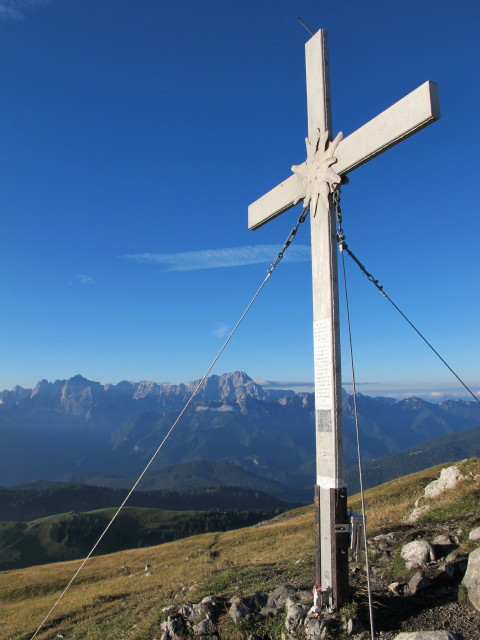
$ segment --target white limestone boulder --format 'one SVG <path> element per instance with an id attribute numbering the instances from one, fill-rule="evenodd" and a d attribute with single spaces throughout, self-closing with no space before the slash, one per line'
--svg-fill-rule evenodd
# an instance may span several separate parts
<path id="1" fill-rule="evenodd" d="M 235 624 L 239 624 L 252 619 L 254 614 L 252 610 L 240 598 L 236 598 L 232 603 L 230 608 L 228 612 Z"/>
<path id="2" fill-rule="evenodd" d="M 452 538 L 448 535 L 443 534 L 437 536 L 432 540 L 432 544 L 434 545 L 443 546 L 449 546 L 453 544 L 453 542 Z"/>
<path id="3" fill-rule="evenodd" d="M 425 497 L 430 498 L 436 497 L 448 489 L 455 487 L 458 482 L 464 478 L 464 477 L 457 466 L 453 465 L 454 466 L 447 467 L 441 470 L 440 477 L 436 480 L 430 483 L 425 487 L 424 492 Z"/>
<path id="4" fill-rule="evenodd" d="M 409 582 L 407 586 L 407 591 L 409 595 L 414 595 L 419 591 L 430 587 L 432 583 L 431 580 L 420 571 L 417 571 L 412 577 Z"/>
<path id="5" fill-rule="evenodd" d="M 427 504 L 422 506 L 414 508 L 410 515 L 404 520 L 408 523 L 415 523 L 424 513 L 430 509 L 430 506 L 431 505 Z"/>
<path id="6" fill-rule="evenodd" d="M 306 617 L 309 607 L 308 605 L 298 604 L 294 604 L 288 608 L 286 617 L 285 626 L 288 632 L 293 633 L 301 624 L 302 626 Z"/>
<path id="7" fill-rule="evenodd" d="M 469 599 L 471 603 L 477 611 L 480 611 L 480 547 L 469 554 L 467 569 L 464 577 L 462 583 L 467 590 Z"/>
<path id="8" fill-rule="evenodd" d="M 168 616 L 167 621 L 161 623 L 161 630 L 168 634 L 169 637 L 175 639 L 179 638 L 183 635 L 186 630 L 186 626 L 183 617 L 179 615 L 175 615 L 171 616 Z"/>
<path id="9" fill-rule="evenodd" d="M 403 546 L 401 550 L 401 557 L 405 562 L 407 569 L 411 570 L 424 567 L 429 562 L 435 560 L 435 551 L 433 546 L 428 540 L 415 540 Z"/>
<path id="10" fill-rule="evenodd" d="M 290 607 L 296 597 L 295 588 L 289 584 L 284 586 L 280 586 L 268 595 L 268 599 L 264 607 L 260 611 L 260 616 L 265 617 L 273 617 L 281 612 L 288 599 Z"/>
<path id="11" fill-rule="evenodd" d="M 306 618 L 304 621 L 304 631 L 306 640 L 323 640 L 326 638 L 327 630 L 327 621 L 324 619 L 321 620 L 313 618 Z"/>
<path id="12" fill-rule="evenodd" d="M 469 538 L 471 540 L 475 540 L 473 541 L 480 540 L 480 527 L 477 527 L 470 531 Z"/>
<path id="13" fill-rule="evenodd" d="M 218 629 L 216 625 L 210 618 L 206 618 L 197 624 L 193 626 L 193 631 L 194 635 L 199 636 L 216 636 L 218 633 Z"/>

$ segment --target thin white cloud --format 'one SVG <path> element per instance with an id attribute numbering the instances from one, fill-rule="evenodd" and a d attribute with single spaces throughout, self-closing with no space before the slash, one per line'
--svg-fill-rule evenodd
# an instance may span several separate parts
<path id="1" fill-rule="evenodd" d="M 0 18 L 7 19 L 23 19 L 25 16 L 25 12 L 31 9 L 41 6 L 49 4 L 51 0 L 0 0 Z"/>
<path id="2" fill-rule="evenodd" d="M 230 331 L 230 327 L 228 325 L 221 323 L 219 323 L 216 328 L 212 331 L 212 333 L 216 338 L 220 339 L 224 338 L 228 335 Z"/>
<path id="3" fill-rule="evenodd" d="M 269 266 L 275 259 L 279 250 L 278 245 L 249 245 L 240 247 L 169 253 L 151 253 L 131 254 L 123 257 L 128 259 L 162 265 L 166 267 L 165 271 L 184 271 L 242 266 L 263 263 Z M 292 245 L 285 254 L 284 260 L 291 262 L 303 262 L 310 260 L 310 247 L 306 245 Z"/>
<path id="4" fill-rule="evenodd" d="M 96 284 L 96 281 L 90 276 L 85 274 L 81 274 L 77 276 L 77 277 L 81 285 L 91 285 Z"/>

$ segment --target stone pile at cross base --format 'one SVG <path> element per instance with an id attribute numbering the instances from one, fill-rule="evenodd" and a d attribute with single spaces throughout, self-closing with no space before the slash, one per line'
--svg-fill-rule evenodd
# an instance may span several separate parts
<path id="1" fill-rule="evenodd" d="M 456 526 L 451 530 L 437 531 L 429 538 L 419 529 L 414 540 L 402 544 L 400 532 L 391 532 L 375 536 L 369 542 L 375 601 L 384 605 L 376 609 L 374 617 L 379 623 L 375 635 L 376 640 L 478 640 L 480 619 L 480 547 L 468 553 L 460 551 L 460 539 L 468 534 L 468 539 L 474 543 L 480 540 L 480 525 L 463 531 Z M 201 640 L 230 640 L 225 619 L 235 626 L 245 640 L 271 640 L 281 635 L 282 640 L 324 640 L 350 638 L 357 640 L 368 640 L 370 636 L 365 594 L 363 569 L 358 566 L 351 570 L 351 581 L 358 607 L 351 609 L 352 613 L 324 613 L 317 615 L 312 610 L 312 592 L 287 585 L 281 586 L 270 593 L 256 592 L 245 597 L 209 596 L 198 603 L 187 602 L 163 608 L 165 619 L 161 624 L 161 636 L 158 640 L 178 640 L 192 636 Z M 463 589 L 465 596 L 464 606 L 473 622 L 469 627 L 477 629 L 476 635 L 462 635 L 448 630 L 450 619 L 441 618 L 437 608 L 434 614 L 435 622 L 441 623 L 443 629 L 424 631 L 399 631 L 408 627 L 408 618 L 413 609 L 430 611 L 433 605 L 452 604 Z M 426 486 L 422 499 L 432 500 L 437 495 L 453 488 L 465 479 L 455 465 L 442 470 L 439 481 L 435 481 Z M 395 582 L 386 587 L 381 578 L 384 569 L 394 563 L 397 558 L 403 562 L 410 577 L 405 583 Z M 409 613 L 401 619 L 407 623 L 399 628 L 383 622 L 394 616 L 393 609 Z M 275 619 L 275 633 L 268 635 L 266 619 Z M 405 522 L 411 522 L 407 516 Z"/>
<path id="2" fill-rule="evenodd" d="M 207 596 L 198 603 L 186 602 L 180 605 L 172 605 L 162 609 L 167 618 L 161 625 L 162 633 L 159 640 L 180 640 L 193 637 L 199 640 L 229 640 L 229 636 L 219 630 L 219 619 L 226 613 L 242 633 L 243 640 L 270 640 L 270 636 L 261 631 L 257 634 L 254 630 L 257 623 L 260 627 L 263 619 L 280 616 L 285 630 L 281 634 L 282 640 L 326 640 L 342 637 L 350 637 L 354 640 L 368 640 L 370 633 L 359 619 L 333 614 L 311 615 L 312 594 L 308 591 L 296 590 L 293 586 L 285 585 L 270 593 L 256 592 L 248 596 L 228 598 L 216 596 Z M 460 635 L 444 630 L 404 632 L 395 635 L 394 640 L 469 640 Z M 386 637 L 381 632 L 378 638 Z"/>

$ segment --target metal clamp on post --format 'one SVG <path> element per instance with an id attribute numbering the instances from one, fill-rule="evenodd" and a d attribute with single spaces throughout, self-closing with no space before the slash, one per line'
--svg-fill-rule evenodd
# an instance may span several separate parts
<path id="1" fill-rule="evenodd" d="M 353 551 L 354 561 L 358 562 L 361 560 L 364 549 L 365 542 L 364 519 L 362 514 L 356 513 L 350 510 L 349 514 L 350 520 L 350 547 Z"/>

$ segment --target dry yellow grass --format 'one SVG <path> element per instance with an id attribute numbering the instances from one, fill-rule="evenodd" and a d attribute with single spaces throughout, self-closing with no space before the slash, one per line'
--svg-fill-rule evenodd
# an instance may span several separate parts
<path id="1" fill-rule="evenodd" d="M 313 507 L 305 507 L 289 513 L 267 525 L 226 532 L 201 535 L 155 547 L 132 550 L 91 558 L 36 638 L 40 640 L 53 640 L 59 633 L 69 640 L 150 640 L 160 635 L 161 608 L 172 602 L 195 601 L 206 595 L 228 593 L 246 594 L 258 589 L 272 589 L 281 584 L 292 582 L 307 586 L 314 582 Z M 0 573 L 0 637 L 4 640 L 29 640 L 80 564 L 75 561 L 34 567 Z M 369 535 L 374 535 L 382 530 L 397 528 L 411 511 L 416 498 L 420 496 L 426 484 L 437 477 L 444 464 L 366 491 Z M 435 501 L 431 511 L 438 518 L 448 518 L 456 510 L 478 508 L 480 460 L 458 464 L 469 479 Z M 350 506 L 359 511 L 359 495 L 351 497 Z M 152 565 L 152 576 L 144 577 L 145 563 Z"/>
<path id="2" fill-rule="evenodd" d="M 148 638 L 153 615 L 158 621 L 161 607 L 173 600 L 201 597 L 211 592 L 209 587 L 214 585 L 216 577 L 220 576 L 220 585 L 229 579 L 238 581 L 245 568 L 253 575 L 258 568 L 288 565 L 297 547 L 297 559 L 312 545 L 312 512 L 310 507 L 296 511 L 290 520 L 257 528 L 252 527 L 234 531 L 201 535 L 156 547 L 132 550 L 94 558 L 89 561 L 37 637 L 43 640 L 56 637 L 59 633 L 69 638 Z M 0 573 L 1 637 L 10 640 L 22 640 L 31 636 L 75 572 L 80 562 L 65 562 Z M 147 562 L 152 565 L 152 576 L 144 577 L 144 567 Z M 229 590 L 241 590 L 238 583 Z"/>
<path id="3" fill-rule="evenodd" d="M 433 517 L 441 519 L 443 509 L 445 517 L 456 504 L 462 512 L 470 510 L 469 505 L 464 502 L 467 495 L 470 502 L 471 509 L 478 511 L 478 493 L 480 489 L 480 459 L 473 458 L 464 462 L 456 463 L 462 473 L 467 479 L 461 482 L 453 489 L 445 492 L 433 500 L 426 500 L 422 497 L 424 487 L 432 481 L 438 479 L 441 469 L 453 463 L 446 463 L 397 479 L 368 490 L 365 495 L 367 501 L 368 527 L 372 532 L 399 526 L 412 511 L 416 500 L 419 499 L 419 505 L 430 503 L 432 509 L 421 518 L 420 522 L 429 520 Z M 354 495 L 349 502 L 354 510 L 360 511 L 360 495 Z"/>

